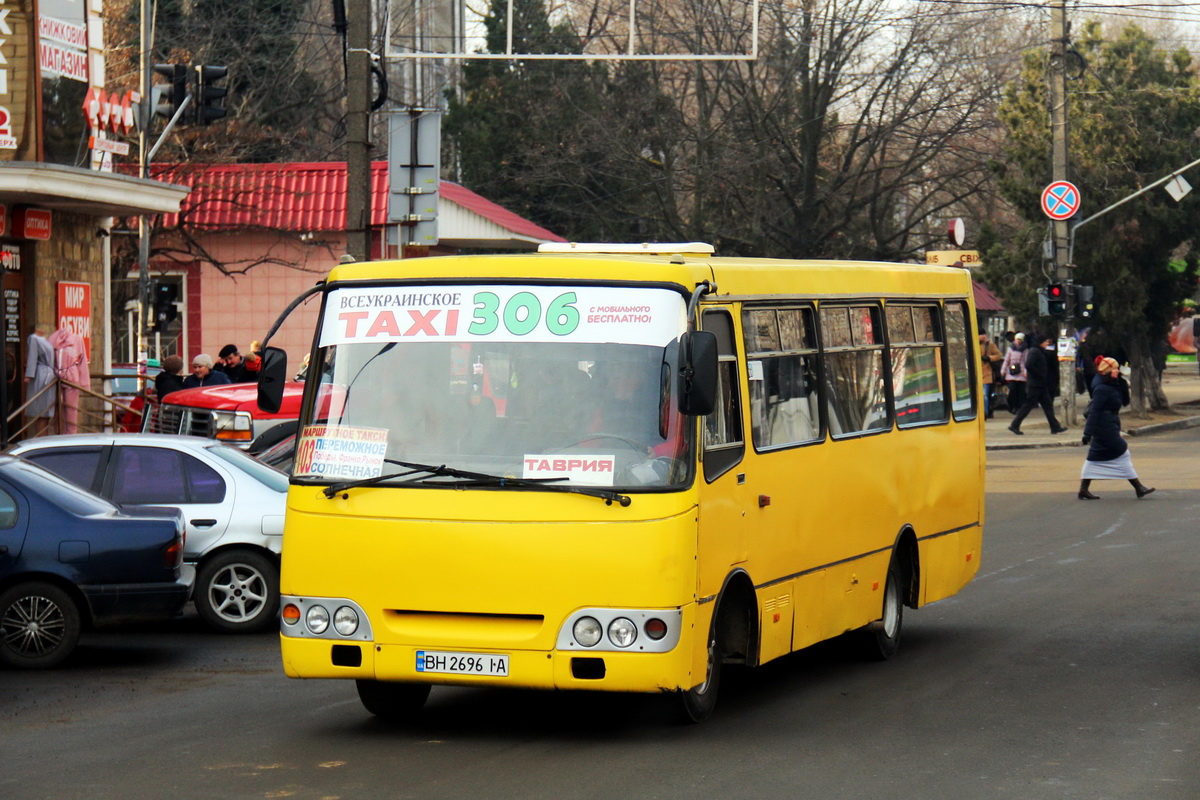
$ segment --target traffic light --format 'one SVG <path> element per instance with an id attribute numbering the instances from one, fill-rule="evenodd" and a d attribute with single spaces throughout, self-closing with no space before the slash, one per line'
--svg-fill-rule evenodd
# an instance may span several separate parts
<path id="1" fill-rule="evenodd" d="M 1047 302 L 1047 313 L 1052 316 L 1058 316 L 1065 315 L 1067 298 L 1065 285 L 1061 283 L 1052 283 L 1045 286 L 1045 294 Z"/>
<path id="2" fill-rule="evenodd" d="M 1094 312 L 1094 286 L 1088 285 L 1078 285 L 1075 287 L 1076 295 L 1076 306 L 1077 312 L 1080 317 L 1088 318 L 1092 316 Z"/>
<path id="3" fill-rule="evenodd" d="M 195 84 L 195 120 L 197 124 L 207 125 L 226 116 L 227 111 L 222 104 L 228 92 L 227 88 L 217 85 L 221 81 L 225 79 L 229 69 L 225 66 L 193 65 Z"/>
<path id="4" fill-rule="evenodd" d="M 177 316 L 177 308 L 175 304 L 178 297 L 178 285 L 174 283 L 162 282 L 156 282 L 152 288 L 152 327 L 160 331 L 166 328 Z"/>
<path id="5" fill-rule="evenodd" d="M 152 94 L 156 94 L 154 108 L 154 114 L 170 119 L 184 102 L 187 95 L 187 66 L 183 64 L 155 64 L 154 71 L 158 74 L 164 76 L 171 84 L 167 87 L 153 87 Z"/>

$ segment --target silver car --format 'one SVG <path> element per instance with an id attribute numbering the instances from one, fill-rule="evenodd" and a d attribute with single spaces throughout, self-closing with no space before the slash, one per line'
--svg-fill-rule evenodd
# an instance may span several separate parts
<path id="1" fill-rule="evenodd" d="M 279 601 L 279 567 L 287 489 L 287 476 L 233 447 L 200 437 L 132 433 L 128 434 L 86 434 L 39 437 L 20 444 L 8 451 L 31 461 L 119 505 L 171 506 L 182 509 L 186 523 L 184 566 L 195 571 L 193 597 L 198 614 L 211 628 L 230 633 L 260 631 L 276 626 Z"/>

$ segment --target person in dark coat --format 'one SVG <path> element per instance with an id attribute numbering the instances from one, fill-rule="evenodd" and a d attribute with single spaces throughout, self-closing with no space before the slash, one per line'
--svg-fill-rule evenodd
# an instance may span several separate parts
<path id="1" fill-rule="evenodd" d="M 235 344 L 228 344 L 219 351 L 218 362 L 214 369 L 228 377 L 230 383 L 236 383 L 255 382 L 259 376 L 257 372 L 249 373 L 246 363 Z"/>
<path id="2" fill-rule="evenodd" d="M 1120 374 L 1119 366 L 1115 359 L 1103 357 L 1097 363 L 1098 374 L 1094 382 L 1092 399 L 1083 434 L 1082 441 L 1089 449 L 1082 471 L 1078 498 L 1086 500 L 1101 499 L 1089 490 L 1093 479 L 1126 479 L 1132 485 L 1139 499 L 1155 491 L 1141 483 L 1133 466 L 1127 443 L 1122 437 L 1119 413 L 1122 406 L 1130 403 L 1128 386 Z"/>
<path id="3" fill-rule="evenodd" d="M 1068 430 L 1065 426 L 1060 425 L 1055 416 L 1053 408 L 1053 399 L 1059 395 L 1059 376 L 1057 359 L 1055 358 L 1053 338 L 1047 335 L 1034 337 L 1034 344 L 1030 348 L 1025 360 L 1026 384 L 1026 400 L 1008 428 L 1014 434 L 1023 435 L 1020 426 L 1024 419 L 1036 406 L 1040 405 L 1045 414 L 1050 427 L 1050 434 L 1057 434 Z"/>
<path id="4" fill-rule="evenodd" d="M 160 402 L 170 393 L 184 388 L 184 376 L 182 375 L 183 361 L 179 355 L 172 355 L 165 358 L 163 362 L 163 370 L 154 378 L 155 394 Z"/>
<path id="5" fill-rule="evenodd" d="M 213 371 L 214 362 L 208 354 L 199 354 L 192 360 L 192 374 L 184 378 L 184 388 L 194 388 L 206 386 L 221 385 L 232 383 L 224 373 Z"/>

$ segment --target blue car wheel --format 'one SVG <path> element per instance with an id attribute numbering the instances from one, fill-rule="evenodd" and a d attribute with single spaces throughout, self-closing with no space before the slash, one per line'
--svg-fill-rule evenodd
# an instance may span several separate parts
<path id="1" fill-rule="evenodd" d="M 50 668 L 58 665 L 69 656 L 77 644 L 81 631 L 81 616 L 77 605 L 68 593 L 55 585 L 39 582 L 29 582 L 11 587 L 0 596 L 0 661 L 10 666 L 28 669 Z"/>

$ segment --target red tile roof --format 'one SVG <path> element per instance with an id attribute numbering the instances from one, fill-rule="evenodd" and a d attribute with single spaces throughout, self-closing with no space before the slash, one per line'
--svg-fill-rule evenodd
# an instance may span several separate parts
<path id="1" fill-rule="evenodd" d="M 192 165 L 156 165 L 153 177 L 190 185 L 193 191 L 182 204 L 181 214 L 164 215 L 164 227 L 177 228 L 181 215 L 186 213 L 189 226 L 200 229 L 251 228 L 304 232 L 341 230 L 345 228 L 347 184 L 345 162 L 291 163 Z M 439 186 L 442 197 L 518 235 L 559 242 L 565 239 L 455 183 L 443 180 Z M 380 227 L 386 225 L 386 203 L 388 195 L 388 166 L 386 162 L 373 162 L 371 225 Z"/>
<path id="2" fill-rule="evenodd" d="M 973 281 L 973 290 L 975 303 L 977 311 L 993 312 L 1004 312 L 1005 310 L 1001 301 L 985 286 L 981 282 Z"/>

